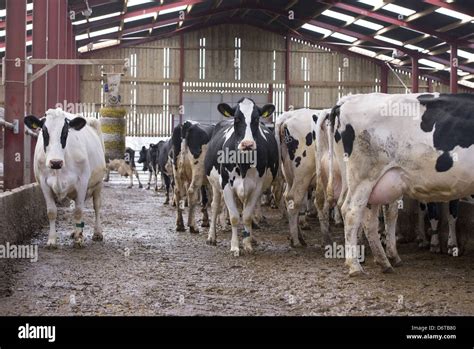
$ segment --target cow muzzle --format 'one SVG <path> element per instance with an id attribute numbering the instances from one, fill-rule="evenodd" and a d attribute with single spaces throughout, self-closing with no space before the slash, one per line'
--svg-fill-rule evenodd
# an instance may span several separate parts
<path id="1" fill-rule="evenodd" d="M 244 140 L 238 145 L 239 150 L 244 151 L 246 151 L 255 150 L 256 146 L 255 141 L 251 140 Z"/>
<path id="2" fill-rule="evenodd" d="M 62 160 L 50 160 L 49 165 L 50 168 L 53 169 L 57 170 L 62 168 L 64 163 Z"/>

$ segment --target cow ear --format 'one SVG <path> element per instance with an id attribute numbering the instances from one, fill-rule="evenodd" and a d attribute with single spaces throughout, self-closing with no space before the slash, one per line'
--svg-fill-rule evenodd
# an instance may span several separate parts
<path id="1" fill-rule="evenodd" d="M 70 121 L 69 122 L 69 127 L 74 129 L 78 131 L 80 130 L 86 125 L 87 121 L 82 117 L 77 117 Z"/>
<path id="2" fill-rule="evenodd" d="M 272 104 L 266 104 L 260 109 L 261 115 L 262 117 L 266 118 L 272 115 L 275 109 L 275 106 Z"/>
<path id="3" fill-rule="evenodd" d="M 235 112 L 233 108 L 231 108 L 228 104 L 224 103 L 220 103 L 217 108 L 220 113 L 226 117 L 233 117 Z"/>
<path id="4" fill-rule="evenodd" d="M 24 118 L 24 124 L 29 128 L 33 130 L 41 129 L 45 121 L 45 119 L 39 119 L 35 116 L 33 115 L 29 115 Z"/>

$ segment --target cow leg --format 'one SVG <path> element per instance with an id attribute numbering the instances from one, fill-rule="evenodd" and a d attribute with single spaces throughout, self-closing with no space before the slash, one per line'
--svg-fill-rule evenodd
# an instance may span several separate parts
<path id="1" fill-rule="evenodd" d="M 224 189 L 223 192 L 224 199 L 229 212 L 231 227 L 232 227 L 231 250 L 236 257 L 240 255 L 238 229 L 239 224 L 240 216 L 238 208 L 236 201 L 237 199 L 229 185 L 227 184 Z"/>
<path id="2" fill-rule="evenodd" d="M 174 196 L 176 204 L 176 210 L 177 214 L 176 221 L 176 231 L 185 231 L 185 228 L 183 218 L 183 212 L 185 205 L 184 206 L 184 201 L 182 198 L 180 187 L 179 185 L 176 185 L 174 191 Z"/>
<path id="3" fill-rule="evenodd" d="M 252 242 L 257 240 L 253 240 L 253 228 L 252 224 L 256 209 L 259 204 L 260 199 L 262 191 L 261 187 L 257 187 L 251 194 L 244 206 L 242 214 L 243 223 L 245 231 L 244 232 L 243 246 L 244 250 L 248 253 L 253 253 Z"/>
<path id="4" fill-rule="evenodd" d="M 159 191 L 158 190 L 158 184 L 157 177 L 158 179 L 158 174 L 156 170 L 153 171 L 155 182 L 155 192 Z"/>
<path id="5" fill-rule="evenodd" d="M 85 195 L 87 190 L 86 185 L 88 184 L 82 185 L 81 182 L 77 191 L 77 196 L 75 200 L 75 208 L 73 212 L 73 216 L 75 225 L 75 229 L 73 235 L 74 243 L 74 247 L 78 248 L 83 246 L 84 239 L 83 238 L 83 231 L 84 227 L 83 216 L 83 208 L 85 199 Z"/>
<path id="6" fill-rule="evenodd" d="M 202 206 L 201 210 L 203 217 L 202 215 L 202 220 L 201 227 L 208 227 L 210 226 L 209 222 L 208 209 L 207 211 L 208 205 L 208 195 L 206 186 L 201 186 L 201 202 Z"/>
<path id="7" fill-rule="evenodd" d="M 398 202 L 394 202 L 389 204 L 384 211 L 384 218 L 386 229 L 387 236 L 386 237 L 386 253 L 388 258 L 393 266 L 396 267 L 400 266 L 402 262 L 398 254 L 396 243 L 396 230 L 398 215 Z"/>
<path id="8" fill-rule="evenodd" d="M 350 251 L 357 251 L 357 244 L 358 240 L 357 237 L 359 229 L 363 220 L 368 198 L 373 187 L 372 183 L 368 183 L 365 185 L 360 184 L 353 192 L 349 190 L 346 198 L 342 207 L 341 213 L 343 214 L 345 238 L 345 247 Z M 346 264 L 349 268 L 349 276 L 356 276 L 365 273 L 358 259 L 351 254 L 346 254 Z M 377 219 L 377 214 L 374 215 Z"/>
<path id="9" fill-rule="evenodd" d="M 429 203 L 427 204 L 428 208 L 428 214 L 430 222 L 431 228 L 430 252 L 435 253 L 439 253 L 440 251 L 440 247 L 438 231 L 439 217 L 439 213 L 438 204 L 436 203 Z"/>
<path id="10" fill-rule="evenodd" d="M 302 202 L 306 194 L 309 184 L 310 178 L 302 181 L 295 180 L 294 183 L 288 192 L 285 193 L 285 198 L 288 215 L 289 226 L 290 230 L 290 243 L 292 247 L 297 247 L 306 246 L 306 243 L 303 238 L 300 230 L 298 222 L 299 218 L 299 214 Z"/>
<path id="11" fill-rule="evenodd" d="M 101 221 L 100 215 L 101 203 L 101 197 L 102 183 L 100 183 L 94 191 L 93 194 L 93 205 L 95 213 L 95 222 L 94 233 L 92 237 L 93 242 L 94 241 L 102 241 L 103 239 Z"/>
<path id="12" fill-rule="evenodd" d="M 47 209 L 47 214 L 50 228 L 48 237 L 47 246 L 49 248 L 57 248 L 57 233 L 56 229 L 57 207 L 52 192 L 49 186 L 48 186 L 42 181 L 40 181 L 43 194 L 46 203 Z"/>
<path id="13" fill-rule="evenodd" d="M 306 194 L 303 199 L 303 203 L 299 213 L 298 222 L 299 220 L 299 226 L 301 230 L 310 230 L 310 227 L 307 221 L 307 217 L 309 212 L 310 202 L 308 195 Z"/>
<path id="14" fill-rule="evenodd" d="M 140 189 L 143 188 L 143 187 L 140 180 L 138 172 L 135 167 L 133 170 L 133 172 L 135 175 L 139 184 L 139 187 Z"/>
<path id="15" fill-rule="evenodd" d="M 426 239 L 425 228 L 425 222 L 426 208 L 427 210 L 426 204 L 425 204 L 421 202 L 419 203 L 418 214 L 418 219 L 416 231 L 417 238 L 416 239 L 419 248 L 426 248 L 430 245 L 429 244 L 428 240 Z"/>
<path id="16" fill-rule="evenodd" d="M 147 188 L 145 189 L 149 190 L 151 185 L 152 172 L 149 170 L 149 176 L 147 186 Z"/>
<path id="17" fill-rule="evenodd" d="M 198 203 L 200 186 L 196 183 L 193 180 L 191 184 L 189 187 L 187 192 L 188 204 L 189 208 L 188 209 L 188 225 L 191 233 L 195 233 L 195 234 L 199 233 L 199 229 L 196 227 L 195 214 L 195 208 L 197 201 Z"/>
<path id="18" fill-rule="evenodd" d="M 221 207 L 221 200 L 222 196 L 220 187 L 218 186 L 213 186 L 212 191 L 213 198 L 211 204 L 211 215 L 210 228 L 208 233 L 208 237 L 206 243 L 210 245 L 217 245 L 216 238 L 216 231 L 217 221 Z"/>
<path id="19" fill-rule="evenodd" d="M 333 208 L 334 216 L 335 226 L 337 227 L 341 227 L 343 226 L 343 222 L 340 210 L 338 206 L 337 205 Z"/>
<path id="20" fill-rule="evenodd" d="M 388 259 L 381 243 L 379 233 L 378 235 L 379 219 L 379 215 L 380 205 L 371 205 L 371 208 L 365 208 L 364 226 L 364 230 L 376 263 L 381 266 L 383 273 L 390 273 L 394 271 Z M 349 251 L 352 253 L 353 257 L 358 258 L 355 254 L 358 250 L 354 249 Z M 345 253 L 348 253 L 347 248 Z"/>
<path id="21" fill-rule="evenodd" d="M 165 187 L 166 189 L 166 198 L 164 204 L 167 205 L 168 205 L 170 200 L 169 197 L 170 191 L 170 187 L 171 181 L 169 176 L 165 175 L 163 175 Z"/>
<path id="22" fill-rule="evenodd" d="M 128 187 L 127 187 L 128 189 L 133 188 L 133 168 L 129 173 L 128 171 L 128 175 L 130 179 L 130 183 Z"/>
<path id="23" fill-rule="evenodd" d="M 225 229 L 230 222 L 228 209 L 227 209 L 223 195 L 221 195 L 221 201 L 220 206 L 221 208 L 219 218 L 222 229 Z"/>
<path id="24" fill-rule="evenodd" d="M 110 169 L 107 168 L 106 171 L 106 175 L 104 179 L 104 182 L 109 182 L 110 176 Z"/>
<path id="25" fill-rule="evenodd" d="M 459 256 L 459 251 L 457 242 L 456 229 L 456 223 L 458 215 L 458 210 L 459 200 L 453 200 L 449 202 L 449 207 L 448 224 L 449 228 L 448 245 L 448 255 Z"/>

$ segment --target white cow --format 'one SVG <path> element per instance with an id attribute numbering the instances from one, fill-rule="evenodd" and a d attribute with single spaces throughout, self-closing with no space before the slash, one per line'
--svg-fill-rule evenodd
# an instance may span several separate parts
<path id="1" fill-rule="evenodd" d="M 83 207 L 86 199 L 92 196 L 95 213 L 95 223 L 93 240 L 98 241 L 103 240 L 100 216 L 102 182 L 106 169 L 103 141 L 99 121 L 95 119 L 88 119 L 65 112 L 59 108 L 48 110 L 44 118 L 39 119 L 34 116 L 27 116 L 24 121 L 26 126 L 33 130 L 41 129 L 42 133 L 37 142 L 34 157 L 34 170 L 36 179 L 42 190 L 46 203 L 50 229 L 47 246 L 55 247 L 57 242 L 57 234 L 55 224 L 57 213 L 56 200 L 61 201 L 67 197 L 75 201 L 75 208 L 73 213 L 75 228 L 73 235 L 75 247 L 81 247 L 83 243 Z"/>
<path id="2" fill-rule="evenodd" d="M 355 250 L 357 242 L 357 232 L 363 220 L 367 208 L 372 216 L 379 205 L 392 203 L 404 195 L 424 202 L 444 202 L 474 194 L 474 96 L 466 94 L 421 94 L 393 95 L 374 93 L 365 95 L 355 95 L 342 98 L 330 114 L 331 127 L 344 153 L 347 181 L 347 192 L 342 208 L 345 225 L 346 245 Z M 363 270 L 358 260 L 351 255 L 346 255 L 350 275 L 360 274 Z M 376 256 L 384 253 L 379 240 L 370 247 Z M 331 178 L 328 185 L 328 192 L 333 192 Z"/>

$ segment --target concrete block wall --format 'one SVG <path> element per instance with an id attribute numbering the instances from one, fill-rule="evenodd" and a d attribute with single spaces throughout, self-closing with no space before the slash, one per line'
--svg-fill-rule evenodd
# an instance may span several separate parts
<path id="1" fill-rule="evenodd" d="M 35 183 L 22 186 L 7 192 L 0 193 L 0 244 L 4 244 L 7 242 L 14 243 L 18 243 L 30 238 L 33 233 L 47 224 L 46 205 L 39 184 Z"/>

